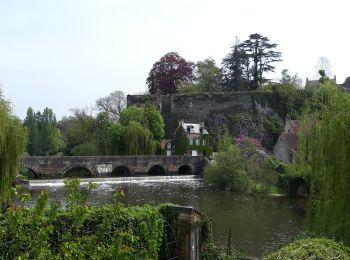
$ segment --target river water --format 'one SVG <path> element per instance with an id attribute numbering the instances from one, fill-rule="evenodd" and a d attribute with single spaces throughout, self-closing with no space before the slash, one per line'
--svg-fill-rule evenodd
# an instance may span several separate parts
<path id="1" fill-rule="evenodd" d="M 86 184 L 82 183 L 82 191 L 87 197 L 87 201 L 92 204 L 104 204 L 112 201 L 114 191 L 123 190 L 126 196 L 120 200 L 126 205 L 135 205 L 167 203 L 172 203 L 184 206 L 192 206 L 198 210 L 207 214 L 213 221 L 213 237 L 215 242 L 223 246 L 227 246 L 229 227 L 232 231 L 232 246 L 238 249 L 246 255 L 255 256 L 260 256 L 264 253 L 276 249 L 298 236 L 302 236 L 304 232 L 305 204 L 305 199 L 273 196 L 262 197 L 244 196 L 222 191 L 214 191 L 203 183 L 202 179 L 194 179 L 190 176 L 186 179 L 164 179 L 160 178 L 155 180 L 146 179 L 142 180 L 135 180 L 113 181 L 98 183 L 96 189 L 89 193 Z M 65 197 L 65 191 L 61 181 L 41 182 L 30 185 L 29 190 L 32 195 L 32 204 L 40 191 L 47 190 L 52 201 L 61 201 L 64 205 Z"/>

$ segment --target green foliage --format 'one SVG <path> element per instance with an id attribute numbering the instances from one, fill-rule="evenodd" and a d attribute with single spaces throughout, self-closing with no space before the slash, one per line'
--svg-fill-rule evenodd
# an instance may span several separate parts
<path id="1" fill-rule="evenodd" d="M 130 121 L 138 122 L 143 127 L 148 129 L 153 133 L 154 139 L 159 142 L 163 139 L 164 135 L 164 121 L 159 111 L 155 108 L 156 107 L 148 102 L 145 106 L 141 107 L 129 107 L 122 111 L 120 118 L 120 125 L 127 127 Z"/>
<path id="2" fill-rule="evenodd" d="M 248 186 L 249 180 L 247 173 L 246 173 L 242 164 L 242 159 L 238 147 L 233 144 L 231 139 L 226 133 L 221 139 L 218 145 L 218 153 L 215 158 L 215 162 L 205 168 L 203 173 L 205 182 L 210 183 L 221 189 L 228 189 L 232 191 L 239 192 L 244 192 L 248 190 Z"/>
<path id="3" fill-rule="evenodd" d="M 263 104 L 267 103 L 278 115 L 280 118 L 284 119 L 288 113 L 292 118 L 296 118 L 301 115 L 302 109 L 304 105 L 310 96 L 310 94 L 304 89 L 297 88 L 295 85 L 287 83 L 287 84 L 274 83 L 274 84 L 265 85 L 264 87 L 260 88 L 259 92 L 262 94 L 266 94 L 262 99 L 259 103 Z"/>
<path id="4" fill-rule="evenodd" d="M 143 107 L 129 107 L 121 112 L 120 122 L 112 125 L 108 128 L 107 132 L 108 154 L 131 155 L 152 155 L 156 152 L 160 142 L 164 136 L 164 121 L 159 111 L 155 107 L 155 106 L 148 103 Z"/>
<path id="5" fill-rule="evenodd" d="M 112 123 L 109 116 L 107 112 L 100 112 L 97 116 L 95 122 L 95 133 L 98 150 L 100 155 L 107 155 L 108 151 L 108 137 L 107 133 L 109 127 Z"/>
<path id="6" fill-rule="evenodd" d="M 241 253 L 236 250 L 232 249 L 229 251 L 226 249 L 218 246 L 213 243 L 208 243 L 205 247 L 202 253 L 202 259 L 206 260 L 210 260 L 214 259 L 219 260 L 236 260 L 243 259 Z"/>
<path id="7" fill-rule="evenodd" d="M 0 89 L 0 208 L 7 205 L 10 199 L 11 187 L 15 179 L 16 174 L 19 170 L 20 166 L 20 160 L 24 152 L 26 146 L 27 140 L 27 131 L 22 125 L 19 119 L 12 115 L 12 113 L 9 102 L 3 99 L 2 94 Z"/>
<path id="8" fill-rule="evenodd" d="M 199 92 L 216 92 L 221 91 L 221 89 L 220 82 L 222 77 L 221 72 L 221 70 L 217 67 L 214 59 L 210 57 L 202 61 L 197 62 L 196 67 L 197 67 L 196 72 L 196 81 L 198 86 Z"/>
<path id="9" fill-rule="evenodd" d="M 269 193 L 271 188 L 272 187 L 277 184 L 278 178 L 278 174 L 277 174 L 269 156 L 261 149 L 261 145 L 258 140 L 253 138 L 242 137 L 236 139 L 237 144 L 238 143 L 242 160 L 241 164 L 243 165 L 246 172 L 249 178 L 249 191 L 256 193 Z"/>
<path id="10" fill-rule="evenodd" d="M 146 206 L 125 208 L 119 203 L 111 204 L 98 207 L 86 205 L 78 191 L 80 182 L 76 179 L 66 181 L 67 193 L 67 209 L 62 208 L 58 203 L 48 204 L 48 193 L 42 193 L 33 208 L 17 207 L 8 208 L 6 212 L 0 214 L 0 258 L 13 259 L 157 259 L 163 236 L 163 218 L 157 207 Z"/>
<path id="11" fill-rule="evenodd" d="M 143 128 L 141 124 L 137 122 L 131 121 L 129 123 L 126 131 L 124 145 L 125 143 L 126 153 L 129 155 L 150 155 L 155 154 L 158 144 L 157 142 L 153 140 L 153 136 L 150 130 Z"/>
<path id="12" fill-rule="evenodd" d="M 123 126 L 120 124 L 114 124 L 109 127 L 107 131 L 108 147 L 108 154 L 113 155 L 121 155 L 126 154 L 126 148 L 124 137 L 126 133 L 127 128 Z"/>
<path id="13" fill-rule="evenodd" d="M 263 258 L 265 260 L 298 260 L 321 259 L 333 260 L 338 259 L 344 259 L 342 260 L 350 259 L 350 248 L 343 245 L 332 240 L 323 238 L 308 238 L 295 241 L 268 255 Z"/>
<path id="14" fill-rule="evenodd" d="M 63 128 L 63 138 L 65 142 L 66 146 L 64 151 L 66 155 L 92 155 L 103 154 L 103 151 L 99 151 L 99 146 L 98 139 L 96 135 L 96 127 L 98 130 L 98 125 L 94 117 L 90 115 L 84 110 L 75 109 L 73 112 L 73 116 L 63 119 L 60 123 L 61 128 Z M 100 129 L 102 133 L 105 130 Z M 104 124 L 100 125 L 103 127 Z"/>
<path id="15" fill-rule="evenodd" d="M 149 103 L 147 103 L 144 107 L 145 112 L 145 116 L 147 120 L 149 129 L 152 133 L 155 140 L 159 142 L 163 139 L 165 134 L 164 129 L 165 126 L 163 118 L 160 112 L 160 111 L 157 110 L 155 106 Z"/>
<path id="16" fill-rule="evenodd" d="M 272 137 L 270 142 L 267 141 L 265 137 L 263 144 L 267 149 L 272 150 L 273 146 L 276 142 L 279 136 L 284 129 L 284 126 L 283 121 L 279 116 L 275 115 L 271 115 L 264 117 L 263 124 L 264 128 L 267 133 L 267 135 Z"/>
<path id="17" fill-rule="evenodd" d="M 45 108 L 42 114 L 40 112 L 34 113 L 33 109 L 30 106 L 27 111 L 27 115 L 24 121 L 24 126 L 28 129 L 28 133 L 29 141 L 27 146 L 27 150 L 30 155 L 41 155 L 54 154 L 61 150 L 64 144 L 61 138 L 61 133 L 57 126 L 57 123 L 55 115 L 51 109 Z"/>
<path id="18" fill-rule="evenodd" d="M 312 150 L 311 159 L 311 198 L 308 211 L 307 220 L 308 229 L 313 233 L 343 241 L 346 245 L 350 245 L 350 209 L 349 205 L 350 197 L 350 177 L 349 173 L 350 165 L 350 148 L 349 144 L 350 140 L 350 95 L 338 89 L 334 83 L 328 81 L 318 89 L 313 101 L 314 107 L 312 132 L 310 140 L 310 145 Z"/>
<path id="19" fill-rule="evenodd" d="M 290 84 L 294 86 L 299 88 L 301 87 L 302 79 L 299 78 L 297 73 L 292 76 L 288 74 L 288 69 L 283 69 L 281 75 L 282 73 L 282 79 L 281 77 L 280 83 L 285 84 Z"/>

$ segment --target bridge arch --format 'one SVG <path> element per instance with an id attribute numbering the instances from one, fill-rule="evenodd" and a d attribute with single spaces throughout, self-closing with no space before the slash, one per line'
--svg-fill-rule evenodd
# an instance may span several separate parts
<path id="1" fill-rule="evenodd" d="M 23 165 L 23 169 L 27 170 L 27 174 L 25 174 L 28 178 L 29 179 L 40 179 L 41 177 L 41 175 L 39 171 L 35 168 L 27 165 Z"/>
<path id="2" fill-rule="evenodd" d="M 191 166 L 189 165 L 183 165 L 179 167 L 178 170 L 178 174 L 181 175 L 193 175 L 194 173 L 194 172 Z"/>
<path id="3" fill-rule="evenodd" d="M 94 170 L 89 167 L 85 165 L 75 165 L 73 166 L 68 166 L 63 169 L 63 173 L 64 173 L 63 177 L 88 177 L 93 177 Z"/>
<path id="4" fill-rule="evenodd" d="M 127 177 L 132 175 L 130 169 L 128 167 L 121 165 L 116 167 L 115 167 L 111 173 L 111 176 L 114 177 Z"/>
<path id="5" fill-rule="evenodd" d="M 166 170 L 160 165 L 153 165 L 153 166 L 149 168 L 148 173 L 149 176 L 161 176 L 166 175 Z"/>

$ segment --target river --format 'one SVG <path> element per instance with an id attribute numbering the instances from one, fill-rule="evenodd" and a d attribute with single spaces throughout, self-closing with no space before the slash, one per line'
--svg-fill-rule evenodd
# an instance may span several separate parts
<path id="1" fill-rule="evenodd" d="M 98 183 L 96 189 L 88 193 L 87 185 L 82 184 L 82 191 L 87 197 L 87 201 L 92 204 L 104 204 L 112 201 L 114 191 L 123 190 L 126 196 L 120 200 L 126 205 L 158 204 L 167 202 L 185 206 L 192 206 L 202 212 L 206 213 L 213 221 L 213 237 L 216 244 L 227 246 L 229 227 L 232 231 L 232 246 L 238 249 L 244 254 L 252 256 L 260 256 L 265 252 L 273 250 L 290 241 L 297 236 L 302 236 L 305 229 L 305 199 L 280 196 L 269 196 L 265 197 L 243 196 L 228 192 L 214 191 L 204 184 L 202 180 L 189 178 L 184 180 L 167 180 L 160 178 L 154 181 L 146 180 L 123 182 L 118 181 L 103 183 Z M 65 193 L 63 185 L 54 181 L 45 182 L 41 181 L 29 187 L 33 203 L 39 192 L 45 190 L 49 192 L 51 201 L 60 201 L 64 204 Z"/>

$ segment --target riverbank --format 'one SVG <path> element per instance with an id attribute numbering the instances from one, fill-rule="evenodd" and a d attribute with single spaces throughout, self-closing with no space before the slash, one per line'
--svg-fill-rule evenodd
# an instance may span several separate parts
<path id="1" fill-rule="evenodd" d="M 93 191 L 88 192 L 88 185 L 82 185 L 81 190 L 90 205 L 102 205 L 113 201 L 113 193 L 117 190 L 123 190 L 125 196 L 119 200 L 127 206 L 137 205 L 171 203 L 184 206 L 192 206 L 213 220 L 213 238 L 215 243 L 225 247 L 227 243 L 229 227 L 232 231 L 232 246 L 247 255 L 260 257 L 265 251 L 273 251 L 293 238 L 304 235 L 305 199 L 299 198 L 291 198 L 287 196 L 247 196 L 221 191 L 214 190 L 203 183 L 203 179 L 187 180 L 169 180 L 164 180 L 115 183 L 98 183 Z M 65 205 L 65 192 L 63 186 L 31 186 L 26 189 L 33 195 L 30 203 L 34 203 L 40 192 L 45 190 L 49 192 L 49 201 L 59 201 Z"/>

